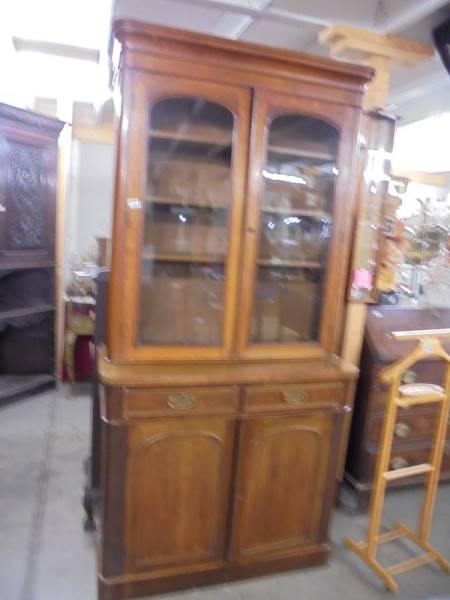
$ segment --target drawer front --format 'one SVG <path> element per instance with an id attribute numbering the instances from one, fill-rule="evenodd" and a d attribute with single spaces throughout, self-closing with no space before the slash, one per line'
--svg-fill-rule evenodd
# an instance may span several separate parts
<path id="1" fill-rule="evenodd" d="M 394 430 L 394 447 L 403 444 L 419 441 L 425 441 L 430 440 L 433 434 L 436 422 L 436 411 L 432 412 L 419 412 L 406 409 L 400 409 L 397 415 L 396 424 Z M 378 445 L 380 439 L 383 423 L 383 415 L 378 415 L 370 419 L 368 428 L 367 443 L 371 445 Z"/>
<path id="2" fill-rule="evenodd" d="M 430 383 L 442 385 L 444 378 L 445 370 L 445 366 L 443 362 L 435 361 L 437 362 L 418 362 L 404 372 L 402 378 L 402 383 Z M 380 410 L 384 410 L 385 403 L 389 393 L 389 388 L 380 382 L 377 377 L 371 400 L 372 409 Z"/>
<path id="3" fill-rule="evenodd" d="M 406 448 L 394 450 L 392 452 L 390 462 L 389 469 L 392 470 L 430 462 L 431 447 L 423 447 L 421 448 Z M 450 442 L 447 440 L 445 447 L 442 462 L 441 473 L 446 473 L 450 472 Z M 376 462 L 378 457 L 378 453 L 369 453 L 370 467 L 371 473 L 375 474 Z M 406 485 L 408 481 L 413 482 L 415 478 L 406 478 L 402 480 Z"/>
<path id="4" fill-rule="evenodd" d="M 445 370 L 445 366 L 443 362 L 435 361 L 437 362 L 419 362 L 414 365 L 403 373 L 402 378 L 402 383 L 435 383 L 442 385 L 444 378 Z M 381 404 L 384 406 L 386 399 L 386 395 L 389 391 L 389 388 L 380 382 L 377 377 L 374 391 L 377 398 L 377 404 Z M 377 369 L 379 374 L 381 369 Z"/>
<path id="5" fill-rule="evenodd" d="M 294 384 L 275 386 L 248 386 L 244 388 L 244 411 L 250 413 L 256 412 L 285 411 L 293 411 L 305 408 L 324 406 L 325 407 L 338 407 L 343 405 L 344 399 L 344 386 L 342 383 L 320 384 L 302 384 Z"/>
<path id="6" fill-rule="evenodd" d="M 125 418 L 130 419 L 163 415 L 170 416 L 205 414 L 235 414 L 238 409 L 238 390 L 234 387 L 215 387 L 205 388 L 171 388 L 142 390 L 128 389 L 123 392 L 123 414 Z"/>

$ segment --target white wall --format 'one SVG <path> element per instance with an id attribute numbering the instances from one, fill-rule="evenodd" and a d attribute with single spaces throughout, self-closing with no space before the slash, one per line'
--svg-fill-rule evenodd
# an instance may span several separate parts
<path id="1" fill-rule="evenodd" d="M 66 203 L 65 226 L 65 252 L 64 279 L 66 283 L 70 280 L 71 266 L 91 256 L 96 256 L 95 236 L 111 237 L 114 178 L 114 169 L 115 151 L 113 145 L 75 140 L 72 143 L 68 191 Z"/>

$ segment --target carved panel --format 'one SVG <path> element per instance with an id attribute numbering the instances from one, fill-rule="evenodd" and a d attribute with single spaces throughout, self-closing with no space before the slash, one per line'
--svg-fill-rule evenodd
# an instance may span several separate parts
<path id="1" fill-rule="evenodd" d="M 318 527 L 322 512 L 322 506 L 327 470 L 330 458 L 330 438 L 332 423 L 330 415 L 317 413 L 303 416 L 257 419 L 245 423 L 241 442 L 242 454 L 245 458 L 241 465 L 235 519 L 235 551 L 238 562 L 249 562 L 260 559 L 261 555 L 276 557 L 297 554 L 306 546 L 317 543 Z"/>
<path id="2" fill-rule="evenodd" d="M 225 523 L 228 505 L 229 485 L 233 439 L 233 424 L 229 421 L 211 418 L 156 421 L 131 429 L 128 485 L 129 513 L 132 517 L 129 524 L 129 538 L 134 569 L 159 569 L 186 564 L 201 563 L 221 564 L 225 559 Z"/>
<path id="3" fill-rule="evenodd" d="M 7 248 L 12 250 L 40 249 L 44 244 L 45 218 L 45 201 L 44 192 L 45 158 L 44 149 L 16 142 L 10 141 L 9 181 L 7 203 Z"/>

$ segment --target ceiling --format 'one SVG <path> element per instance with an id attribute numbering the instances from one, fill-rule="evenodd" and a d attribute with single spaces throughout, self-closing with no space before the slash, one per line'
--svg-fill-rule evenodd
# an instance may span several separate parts
<path id="1" fill-rule="evenodd" d="M 326 25 L 337 22 L 383 33 L 394 34 L 409 39 L 432 44 L 431 34 L 433 27 L 450 17 L 450 2 L 439 0 L 341 0 L 335 3 L 328 0 L 115 0 L 113 4 L 113 19 L 129 18 L 207 33 L 233 39 L 238 39 L 327 56 L 327 48 L 317 44 L 317 33 Z M 406 123 L 420 119 L 435 113 L 450 111 L 450 79 L 437 56 L 413 69 L 393 72 L 389 102 Z"/>
<path id="2" fill-rule="evenodd" d="M 390 33 L 421 42 L 431 43 L 432 28 L 450 16 L 450 0 L 259 0 L 76 0 L 33 0 L 14 0 L 14 2 L 0 2 L 0 77 L 2 82 L 0 100 L 20 105 L 33 106 L 33 99 L 37 97 L 58 98 L 58 116 L 71 120 L 71 101 L 92 102 L 99 107 L 108 96 L 106 56 L 111 19 L 130 18 L 217 35 L 327 56 L 327 48 L 317 44 L 317 34 L 326 24 L 338 22 L 383 33 Z M 413 69 L 398 70 L 393 75 L 389 102 L 403 119 L 403 123 L 409 123 L 437 113 L 450 112 L 450 80 L 439 59 L 435 57 Z"/>
<path id="3" fill-rule="evenodd" d="M 81 100 L 99 103 L 108 95 L 107 61 L 101 58 L 106 52 L 109 36 L 112 0 L 16 0 L 0 2 L 0 101 L 20 106 L 33 107 L 35 98 L 42 97 L 58 100 L 58 117 L 70 121 L 72 112 L 71 100 Z"/>

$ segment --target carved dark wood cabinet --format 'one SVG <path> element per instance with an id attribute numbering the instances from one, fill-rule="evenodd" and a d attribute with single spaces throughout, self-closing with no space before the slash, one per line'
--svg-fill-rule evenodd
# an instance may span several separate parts
<path id="1" fill-rule="evenodd" d="M 360 509 L 366 509 L 369 504 L 378 452 L 388 390 L 378 381 L 378 373 L 385 366 L 400 359 L 414 347 L 415 342 L 401 342 L 394 340 L 391 331 L 434 329 L 450 327 L 450 309 L 419 309 L 396 306 L 376 306 L 369 309 L 367 320 L 360 367 L 360 375 L 355 398 L 355 405 L 345 473 L 345 479 L 356 493 Z M 401 468 L 426 462 L 429 454 L 436 415 L 436 406 L 414 407 L 399 410 L 394 432 L 393 450 L 390 468 Z M 403 374 L 403 383 L 423 382 L 443 385 L 444 365 L 440 360 L 429 359 L 421 361 Z M 444 452 L 441 474 L 441 480 L 450 480 L 450 429 Z M 391 488 L 419 483 L 423 481 L 423 475 L 388 483 Z M 450 344 L 445 342 L 446 350 L 450 352 Z"/>
<path id="2" fill-rule="evenodd" d="M 356 370 L 338 358 L 352 227 L 354 158 L 363 89 L 372 72 L 367 69 L 285 51 L 125 21 L 115 23 L 113 55 L 121 108 L 116 179 L 115 215 L 106 345 L 98 349 L 102 435 L 102 504 L 100 522 L 99 590 L 102 600 L 130 597 L 324 563 L 330 552 L 327 533 L 336 484 L 342 472 Z"/>
<path id="3" fill-rule="evenodd" d="M 57 142 L 59 133 L 64 125 L 61 121 L 0 103 L 0 402 L 55 383 L 54 336 L 55 306 L 55 220 L 56 198 Z"/>

